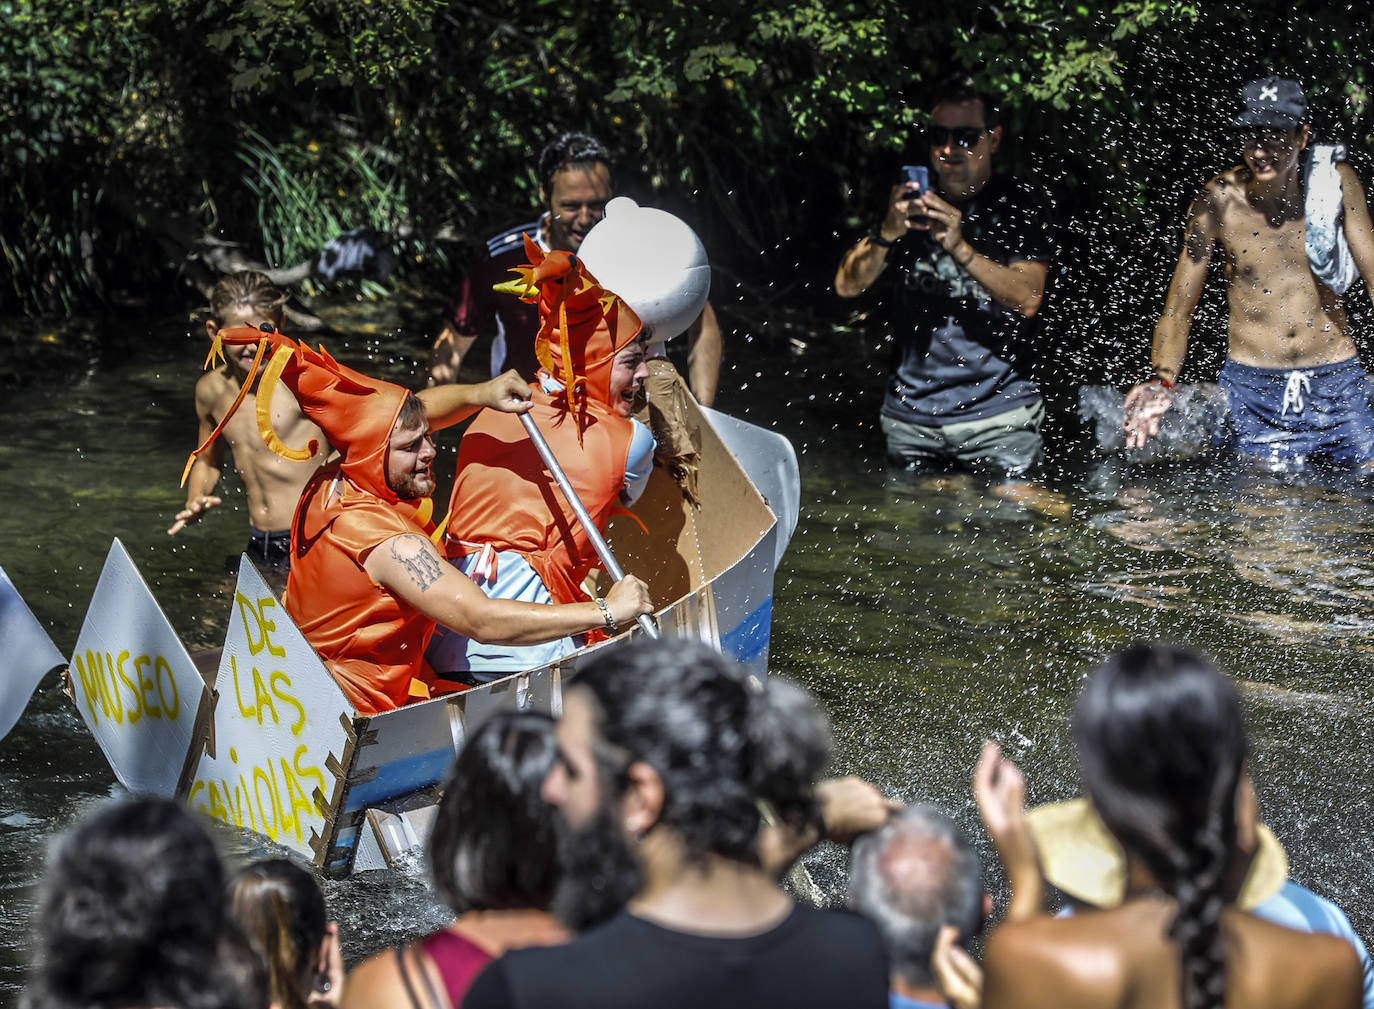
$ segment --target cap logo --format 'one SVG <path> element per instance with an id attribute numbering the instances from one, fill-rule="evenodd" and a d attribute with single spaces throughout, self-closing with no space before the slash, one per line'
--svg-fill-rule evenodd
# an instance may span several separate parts
<path id="1" fill-rule="evenodd" d="M 1276 84 L 1261 87 L 1259 98 L 1261 100 L 1277 102 L 1278 98 L 1278 88 Z"/>

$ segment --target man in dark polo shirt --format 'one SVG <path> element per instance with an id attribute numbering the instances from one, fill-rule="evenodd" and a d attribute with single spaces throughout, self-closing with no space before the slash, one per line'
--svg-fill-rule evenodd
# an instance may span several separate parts
<path id="1" fill-rule="evenodd" d="M 539 368 L 533 345 L 539 323 L 535 306 L 492 290 L 493 285 L 511 280 L 510 268 L 527 264 L 521 235 L 529 234 L 545 252 L 555 249 L 577 253 L 589 230 L 603 218 L 605 206 L 613 194 L 614 181 L 610 154 L 603 144 L 585 133 L 567 132 L 545 145 L 538 162 L 541 197 L 546 209 L 539 218 L 508 229 L 490 238 L 467 272 L 432 351 L 429 384 L 434 385 L 457 381 L 460 364 L 478 337 L 494 329 L 491 357 L 492 377 L 512 368 L 531 381 Z M 712 406 L 716 394 L 722 357 L 722 337 L 710 303 L 687 331 L 689 384 L 700 404 Z"/>
<path id="2" fill-rule="evenodd" d="M 892 187 L 884 215 L 872 231 L 847 252 L 836 274 L 835 288 L 840 297 L 855 298 L 872 288 L 885 298 L 886 317 L 894 338 L 894 365 L 881 415 L 890 461 L 912 469 L 954 467 L 1011 477 L 1029 474 L 1040 460 L 1044 407 L 1037 387 L 1010 357 L 1041 305 L 1056 238 L 1046 197 L 1021 182 L 992 173 L 992 162 L 1003 138 L 995 101 L 966 79 L 955 79 L 937 90 L 926 136 L 933 188 L 917 196 L 915 184 L 902 181 Z"/>
<path id="3" fill-rule="evenodd" d="M 576 253 L 589 229 L 602 219 L 605 204 L 614 193 L 610 154 L 600 142 L 584 133 L 568 132 L 547 144 L 541 153 L 538 166 L 541 196 L 547 208 L 538 219 L 514 226 L 490 238 L 468 270 L 432 352 L 430 385 L 456 381 L 461 361 L 479 336 L 495 328 L 491 362 L 493 376 L 513 367 L 528 379 L 539 369 L 534 354 L 534 335 L 538 328 L 537 308 L 518 299 L 493 292 L 492 285 L 511 280 L 510 268 L 527 264 L 521 235 L 528 234 L 546 251 L 557 249 Z"/>

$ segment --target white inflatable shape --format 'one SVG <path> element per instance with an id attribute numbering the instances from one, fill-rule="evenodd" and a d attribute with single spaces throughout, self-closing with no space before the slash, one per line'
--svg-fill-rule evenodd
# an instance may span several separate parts
<path id="1" fill-rule="evenodd" d="M 606 205 L 604 218 L 589 231 L 577 254 L 603 288 L 620 296 L 639 316 L 651 341 L 663 341 L 681 334 L 697 319 L 706 303 L 710 285 L 710 267 L 703 244 L 693 230 L 681 219 L 665 211 L 639 206 L 632 198 L 618 197 Z"/>

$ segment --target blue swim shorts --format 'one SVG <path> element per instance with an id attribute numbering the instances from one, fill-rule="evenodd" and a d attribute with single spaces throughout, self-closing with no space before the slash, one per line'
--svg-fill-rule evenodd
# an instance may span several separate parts
<path id="1" fill-rule="evenodd" d="M 1357 357 L 1346 361 L 1300 369 L 1269 369 L 1240 364 L 1229 358 L 1219 374 L 1218 384 L 1227 392 L 1229 403 L 1229 433 L 1236 452 L 1263 458 L 1276 469 L 1299 467 L 1316 458 L 1352 467 L 1374 463 L 1374 417 L 1369 379 Z"/>

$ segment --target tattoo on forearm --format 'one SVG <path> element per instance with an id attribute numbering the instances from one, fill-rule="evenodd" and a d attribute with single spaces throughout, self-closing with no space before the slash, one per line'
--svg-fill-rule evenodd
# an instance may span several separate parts
<path id="1" fill-rule="evenodd" d="M 423 592 L 442 576 L 442 567 L 429 547 L 429 542 L 422 537 L 411 533 L 394 538 L 389 546 L 392 557 L 405 566 L 410 576 Z"/>

